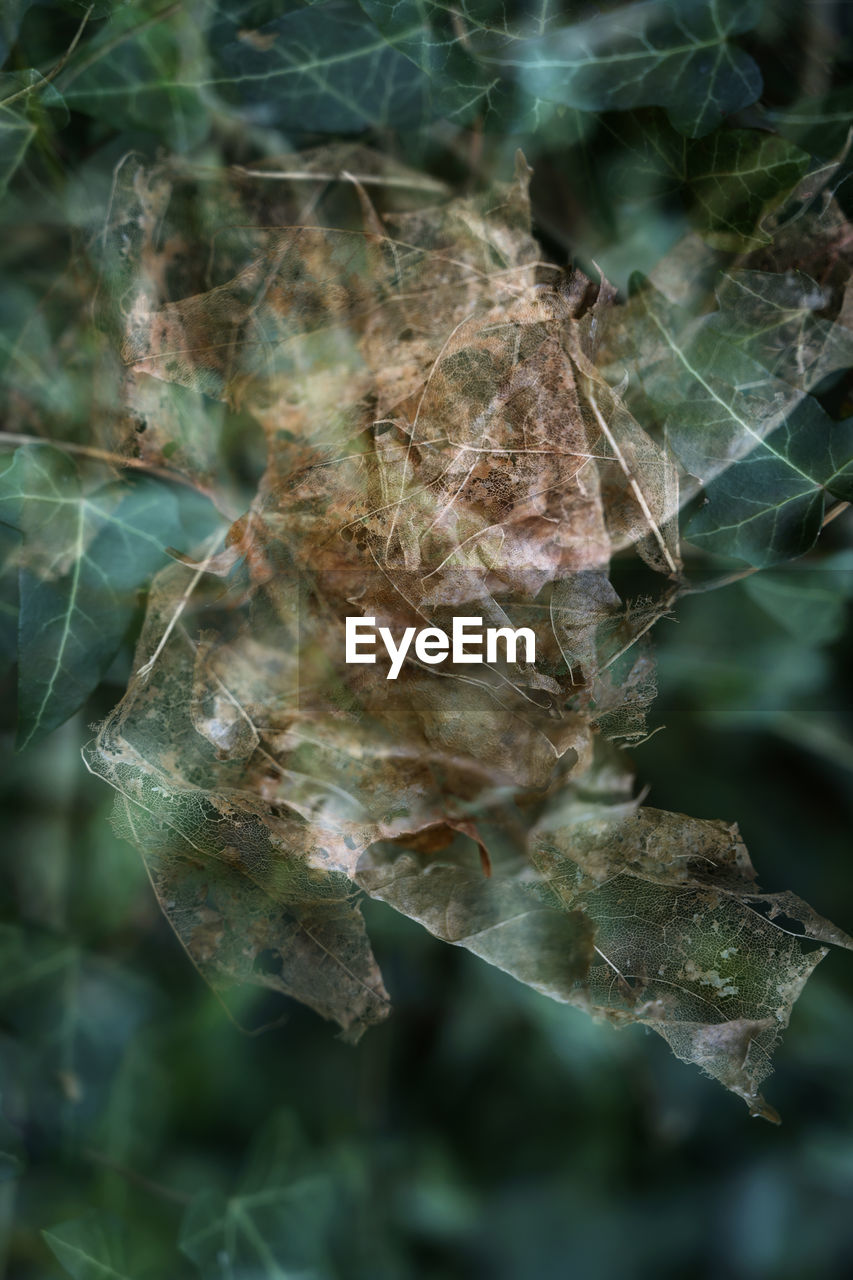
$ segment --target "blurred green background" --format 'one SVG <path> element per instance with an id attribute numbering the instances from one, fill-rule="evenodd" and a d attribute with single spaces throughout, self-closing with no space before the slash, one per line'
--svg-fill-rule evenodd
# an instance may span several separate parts
<path id="1" fill-rule="evenodd" d="M 305 1008 L 247 995 L 246 1021 L 274 1024 L 257 1037 L 240 1031 L 198 976 L 161 915 L 137 853 L 111 833 L 111 793 L 84 770 L 79 749 L 124 690 L 139 614 L 108 676 L 78 715 L 36 746 L 15 754 L 14 629 L 0 628 L 4 660 L 0 965 L 0 1276 L 15 1280 L 97 1276 L 389 1280 L 671 1277 L 844 1277 L 853 1257 L 853 967 L 841 952 L 822 962 L 796 1008 L 767 1091 L 784 1118 L 782 1129 L 750 1120 L 739 1101 L 673 1058 L 662 1041 L 636 1028 L 618 1032 L 550 1002 L 372 901 L 363 910 L 396 1012 L 352 1048 Z M 286 19 L 320 41 L 364 39 L 364 22 L 386 23 L 383 5 L 17 3 L 3 5 L 4 99 L 30 87 L 34 67 L 52 86 L 0 109 L 0 162 L 4 183 L 2 357 L 10 355 L 34 304 L 47 319 L 31 350 L 43 402 L 12 380 L 40 433 L 83 430 L 66 402 L 88 367 L 61 350 L 66 294 L 45 303 L 108 201 L 113 165 L 131 149 L 150 160 L 176 150 L 203 163 L 247 162 L 331 139 L 359 139 L 468 192 L 508 175 L 518 145 L 533 166 L 534 220 L 547 254 L 560 263 L 599 263 L 621 289 L 633 271 L 647 271 L 687 228 L 703 224 L 687 167 L 668 175 L 649 163 L 648 140 L 698 153 L 704 141 L 676 131 L 661 102 L 532 108 L 517 83 L 462 117 L 434 65 L 430 100 L 334 98 L 332 78 L 289 98 L 233 62 L 255 48 L 240 35 Z M 790 888 L 844 928 L 853 929 L 853 704 L 849 658 L 853 564 L 853 521 L 848 510 L 827 527 L 816 551 L 801 561 L 685 600 L 656 630 L 660 690 L 650 739 L 631 753 L 655 806 L 738 822 L 765 890 Z M 776 130 L 820 158 L 838 155 L 848 125 L 850 4 L 754 4 L 737 46 L 760 68 L 764 86 L 724 124 L 763 137 Z M 381 84 L 409 86 L 392 30 Z M 231 463 L 235 486 L 256 474 L 251 448 L 236 442 Z M 461 9 L 473 26 L 495 23 L 495 5 Z M 850 379 L 825 387 L 826 403 L 849 404 Z M 5 577 L 2 619 L 14 619 L 14 579 Z M 844 159 L 834 189 L 843 206 L 852 192 Z M 583 21 L 597 10 L 569 4 L 560 21 Z M 519 6 L 500 10 L 500 23 L 531 20 Z M 684 9 L 691 21 L 715 8 L 698 2 Z M 53 77 L 85 18 L 80 43 Z M 435 25 L 438 5 L 417 11 Z"/>

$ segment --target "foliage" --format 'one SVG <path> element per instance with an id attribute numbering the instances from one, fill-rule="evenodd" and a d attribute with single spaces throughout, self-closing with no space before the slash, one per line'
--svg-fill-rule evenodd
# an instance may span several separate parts
<path id="1" fill-rule="evenodd" d="M 763 733 L 834 775 L 853 760 L 844 714 L 812 702 L 827 689 L 850 594 L 844 511 L 853 496 L 848 93 L 826 47 L 791 84 L 783 73 L 799 19 L 789 5 L 683 0 L 610 7 L 334 0 L 276 5 L 259 0 L 31 5 L 24 0 L 1 18 L 0 181 L 5 242 L 0 364 L 7 406 L 0 490 L 3 553 L 0 650 L 15 669 L 20 760 L 82 738 L 81 714 L 98 721 L 83 754 L 89 771 L 115 789 L 114 827 L 136 845 L 157 900 L 185 953 L 238 1022 L 279 1017 L 277 1005 L 252 1005 L 246 987 L 293 999 L 340 1025 L 354 1062 L 368 1062 L 399 980 L 383 939 L 416 937 L 410 923 L 488 964 L 498 984 L 491 1015 L 542 995 L 618 1026 L 642 1024 L 768 1119 L 779 1119 L 760 1091 L 793 1004 L 828 945 L 853 943 L 790 891 L 761 892 L 734 816 L 768 859 L 744 776 L 732 774 L 724 811 L 705 800 L 703 754 L 716 733 Z M 66 919 L 68 869 L 52 868 L 49 837 L 33 872 L 9 863 L 17 917 L 2 928 L 2 1011 L 11 1051 L 0 1172 L 51 1206 L 22 1275 L 129 1276 L 433 1275 L 401 1239 L 433 1214 L 448 1242 L 471 1233 L 424 1185 L 400 1240 L 359 1172 L 375 1159 L 328 1137 L 321 1157 L 287 1110 L 267 1119 L 237 1177 L 230 1158 L 201 1181 L 178 1162 L 161 1181 L 154 1154 L 170 1089 L 165 1050 L 145 1040 L 170 983 L 116 943 L 123 927 L 162 946 L 153 912 L 100 814 L 91 820 L 100 871 L 71 895 L 83 925 Z M 344 618 L 355 613 L 398 632 L 471 614 L 535 632 L 537 660 L 431 666 L 410 655 L 400 673 L 344 663 Z M 107 1171 L 93 1205 L 39 1182 L 43 1150 Z M 533 1262 L 483 1244 L 467 1274 L 530 1275 Z M 667 780 L 646 806 L 627 749 Z M 764 874 L 809 887 L 807 868 L 784 857 Z M 126 1176 L 169 1209 L 130 1212 Z M 359 1244 L 351 1225 L 373 1214 L 383 1243 Z M 700 732 L 685 744 L 680 698 Z M 676 728 L 651 733 L 661 706 Z"/>

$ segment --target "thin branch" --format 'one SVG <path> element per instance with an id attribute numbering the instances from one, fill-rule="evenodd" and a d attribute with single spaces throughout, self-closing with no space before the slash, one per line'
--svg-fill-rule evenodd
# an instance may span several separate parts
<path id="1" fill-rule="evenodd" d="M 152 15 L 136 26 L 120 32 L 111 40 L 104 43 L 79 62 L 71 71 L 71 75 L 66 83 L 69 84 L 79 75 L 123 43 L 128 40 L 134 39 L 143 32 L 161 22 L 165 21 L 179 13 L 182 7 L 181 0 L 176 2 Z"/>
<path id="2" fill-rule="evenodd" d="M 73 54 L 82 36 L 95 5 L 91 3 L 84 15 L 76 32 L 68 48 L 52 69 L 37 82 L 23 88 L 11 96 L 0 101 L 0 107 L 7 107 L 19 99 L 27 96 L 34 91 L 42 88 L 56 77 L 64 68 Z"/>
<path id="3" fill-rule="evenodd" d="M 62 441 L 24 434 L 1 431 L 0 436 L 0 448 L 5 444 L 25 446 L 30 445 L 49 447 L 90 458 L 118 467 L 125 467 L 142 471 L 193 489 L 209 499 L 223 517 L 233 522 L 237 514 L 224 509 L 220 496 L 213 490 L 179 471 L 155 465 L 144 460 L 73 442 Z"/>
<path id="4" fill-rule="evenodd" d="M 823 519 L 821 528 L 824 528 L 851 506 L 850 502 L 842 501 L 832 508 L 826 514 Z"/>
<path id="5" fill-rule="evenodd" d="M 220 535 L 217 531 L 208 542 L 209 549 L 203 561 L 200 562 L 190 582 L 183 593 L 167 626 L 150 659 L 137 670 L 136 675 L 146 680 L 156 663 L 186 607 L 192 594 L 213 560 L 213 549 L 219 540 Z"/>
<path id="6" fill-rule="evenodd" d="M 243 176 L 262 178 L 281 181 L 304 182 L 316 181 L 323 182 L 357 182 L 364 186 L 373 185 L 419 191 L 428 191 L 436 194 L 447 195 L 449 190 L 446 185 L 437 180 L 417 176 L 413 177 L 353 174 L 345 170 L 336 173 L 301 170 L 264 170 L 238 166 L 232 166 L 232 171 Z"/>
<path id="7" fill-rule="evenodd" d="M 114 1160 L 105 1154 L 92 1148 L 83 1148 L 82 1154 L 91 1161 L 111 1170 L 152 1194 L 162 1199 L 185 1206 L 190 1204 L 193 1199 L 192 1194 L 179 1191 L 161 1184 Z"/>
<path id="8" fill-rule="evenodd" d="M 626 478 L 666 562 L 672 574 L 678 576 L 679 570 L 668 548 L 661 532 L 653 516 L 646 499 L 637 481 L 634 477 L 620 448 L 597 404 L 594 392 L 590 389 L 588 397 L 595 416 L 608 443 L 614 452 L 615 457 Z"/>

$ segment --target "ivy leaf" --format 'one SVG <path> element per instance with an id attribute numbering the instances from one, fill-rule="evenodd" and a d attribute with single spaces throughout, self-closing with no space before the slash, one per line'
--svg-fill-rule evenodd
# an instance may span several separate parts
<path id="1" fill-rule="evenodd" d="M 35 124 L 23 113 L 11 107 L 4 107 L 0 102 L 0 196 L 4 193 L 11 179 L 23 160 L 29 146 L 37 131 Z"/>
<path id="2" fill-rule="evenodd" d="M 743 589 L 782 628 L 802 644 L 815 645 L 827 644 L 839 638 L 843 631 L 846 601 L 853 597 L 853 552 L 841 552 L 823 559 L 819 567 L 812 565 L 793 565 L 752 575 L 744 580 Z"/>
<path id="3" fill-rule="evenodd" d="M 434 0 L 360 0 L 361 7 L 392 46 L 403 54 L 428 77 L 435 102 L 442 115 L 459 125 L 476 118 L 482 119 L 488 128 L 503 127 L 509 132 L 540 128 L 554 111 L 554 104 L 543 102 L 491 66 L 487 57 L 478 58 L 478 48 L 487 48 L 496 31 L 505 31 L 507 38 L 512 38 L 512 31 L 506 25 L 502 6 L 486 2 L 455 11 Z"/>
<path id="4" fill-rule="evenodd" d="M 0 197 L 6 190 L 9 183 L 22 162 L 30 145 L 39 132 L 46 128 L 49 120 L 51 127 L 62 127 L 69 118 L 66 104 L 56 88 L 36 70 L 32 69 L 0 73 Z"/>
<path id="5" fill-rule="evenodd" d="M 108 119 L 116 128 L 154 133 L 173 151 L 184 152 L 203 141 L 210 129 L 210 113 L 201 91 L 207 59 L 202 29 L 190 11 L 182 8 L 161 21 L 141 18 L 136 5 L 117 5 L 110 14 L 110 19 L 87 46 L 85 56 L 67 68 L 58 81 L 69 107 L 98 119 Z"/>
<path id="6" fill-rule="evenodd" d="M 770 242 L 770 233 L 762 226 L 763 216 L 792 190 L 810 167 L 810 155 L 786 139 L 754 130 L 725 130 L 693 141 L 669 129 L 663 121 L 654 121 L 637 136 L 628 136 L 629 156 L 617 169 L 619 185 L 635 189 L 640 199 L 654 194 L 663 199 L 675 191 L 683 191 L 689 200 L 690 221 L 715 248 L 739 251 Z"/>
<path id="7" fill-rule="evenodd" d="M 149 1270 L 140 1260 L 137 1246 L 126 1224 L 112 1214 L 102 1211 L 94 1210 L 84 1216 L 57 1225 L 41 1232 L 44 1240 L 63 1267 L 76 1280 L 140 1280 Z"/>
<path id="8" fill-rule="evenodd" d="M 26 1167 L 26 1161 L 19 1134 L 0 1113 L 0 1184 L 18 1177 Z"/>
<path id="9" fill-rule="evenodd" d="M 254 123 L 299 132 L 347 133 L 375 126 L 410 127 L 420 122 L 428 109 L 429 82 L 402 53 L 390 45 L 354 4 L 349 10 L 333 3 L 295 10 L 249 31 L 235 23 L 232 38 L 220 45 L 218 88 L 223 97 Z"/>
<path id="10" fill-rule="evenodd" d="M 616 349 L 627 356 L 636 377 L 685 469 L 703 483 L 706 502 L 688 524 L 689 538 L 710 550 L 761 566 L 798 556 L 814 545 L 823 519 L 827 495 L 847 502 L 853 493 L 853 422 L 834 422 L 815 399 L 789 384 L 748 353 L 753 332 L 748 321 L 731 323 L 726 310 L 695 319 L 647 286 L 634 300 L 631 310 L 638 322 L 616 339 Z M 796 333 L 785 349 L 785 360 L 798 364 Z M 731 303 L 731 291 L 723 293 L 727 308 Z M 761 351 L 766 338 L 754 338 Z"/>
<path id="11" fill-rule="evenodd" d="M 716 128 L 725 117 L 755 101 L 762 91 L 761 73 L 752 58 L 734 45 L 731 39 L 752 29 L 761 18 L 761 0 L 713 0 L 668 0 L 622 7 L 569 26 L 551 25 L 545 34 L 523 37 L 515 47 L 488 57 L 491 65 L 511 68 L 531 95 L 585 111 L 622 110 L 652 105 L 663 106 L 676 129 L 690 137 L 702 137 Z"/>
<path id="12" fill-rule="evenodd" d="M 249 1156 L 247 1167 L 234 1193 L 228 1197 L 206 1191 L 197 1197 L 187 1211 L 180 1231 L 179 1248 L 199 1267 L 205 1277 L 257 1276 L 322 1280 L 331 1275 L 326 1243 L 329 1237 L 336 1207 L 330 1178 L 308 1169 L 291 1117 L 285 1112 L 269 1120 Z"/>
<path id="13" fill-rule="evenodd" d="M 138 590 L 165 561 L 167 546 L 190 550 L 218 525 L 211 504 L 189 492 L 179 496 L 164 484 L 145 476 L 128 484 L 113 483 L 93 488 L 74 461 L 61 451 L 46 447 L 20 449 L 0 479 L 0 518 L 23 533 L 19 574 L 20 602 L 18 642 L 19 664 L 19 745 L 23 747 L 43 737 L 71 716 L 102 678 L 116 654 L 135 610 Z"/>
<path id="14" fill-rule="evenodd" d="M 140 22 L 135 10 L 119 11 L 93 43 L 80 71 L 69 70 L 61 81 L 70 106 L 97 117 L 107 110 L 120 126 L 156 132 L 172 150 L 183 152 L 202 141 L 210 129 L 210 95 L 217 94 L 219 108 L 231 111 L 252 125 L 294 132 L 357 132 L 371 126 L 407 127 L 421 122 L 429 105 L 429 80 L 414 70 L 410 61 L 384 39 L 357 5 L 325 4 L 293 10 L 256 25 L 241 6 L 222 5 L 209 8 L 207 33 L 187 14 L 171 14 L 166 21 Z"/>
<path id="15" fill-rule="evenodd" d="M 853 87 L 844 85 L 819 98 L 808 97 L 797 100 L 788 108 L 768 111 L 768 119 L 780 133 L 792 139 L 812 154 L 829 160 L 843 151 L 849 134 L 853 112 Z"/>
<path id="16" fill-rule="evenodd" d="M 744 351 L 757 360 L 773 375 L 807 392 L 830 375 L 853 367 L 853 329 L 844 320 L 853 321 L 853 311 L 846 292 L 842 313 L 835 321 L 823 316 L 832 296 L 802 271 L 790 271 L 783 274 L 737 269 L 724 274 L 717 288 L 719 314 L 713 323 Z"/>
<path id="17" fill-rule="evenodd" d="M 72 1133 L 78 1136 L 99 1120 L 103 1091 L 119 1068 L 130 1041 L 152 1007 L 152 991 L 143 980 L 115 964 L 85 952 L 66 939 L 19 925 L 0 926 L 0 1006 L 4 1023 L 18 1038 L 32 1107 L 29 1123 L 39 1143 L 51 1149 L 64 1143 Z"/>

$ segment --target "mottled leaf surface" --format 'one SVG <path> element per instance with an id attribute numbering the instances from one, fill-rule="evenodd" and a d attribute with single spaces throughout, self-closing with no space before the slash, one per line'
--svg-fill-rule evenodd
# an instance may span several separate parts
<path id="1" fill-rule="evenodd" d="M 87 752 L 89 767 L 117 788 L 117 826 L 140 847 L 160 901 L 189 956 L 218 991 L 249 981 L 300 999 L 355 1038 L 390 1009 L 358 905 L 366 893 L 546 995 L 618 1024 L 640 1022 L 743 1098 L 754 1112 L 774 1118 L 760 1091 L 774 1046 L 823 943 L 848 941 L 792 895 L 762 895 L 735 828 L 640 807 L 616 744 L 642 740 L 656 685 L 649 633 L 675 606 L 683 586 L 679 539 L 681 493 L 703 478 L 708 501 L 688 532 L 720 549 L 777 560 L 811 544 L 827 494 L 846 493 L 845 433 L 802 388 L 765 367 L 769 327 L 735 304 L 739 324 L 724 322 L 732 288 L 754 281 L 749 272 L 723 277 L 719 311 L 697 317 L 649 288 L 621 307 L 609 286 L 542 265 L 530 233 L 526 165 L 518 158 L 515 181 L 489 195 L 394 211 L 384 232 L 287 225 L 288 186 L 262 187 L 255 221 L 226 243 L 214 283 L 164 298 L 156 241 L 140 238 L 125 277 L 131 307 L 123 341 L 134 403 L 154 384 L 237 404 L 263 428 L 268 464 L 256 497 L 211 560 L 170 566 L 156 577 L 128 691 Z M 495 625 L 531 628 L 537 661 L 427 664 L 410 651 L 393 681 L 386 663 L 344 663 L 344 618 L 359 614 L 391 629 L 442 627 L 472 613 Z M 206 1254 L 226 1231 L 251 1237 L 252 1202 L 204 1202 L 192 1210 L 186 1247 Z M 157 191 L 158 221 L 180 216 L 181 178 L 137 173 L 117 200 L 123 221 Z M 642 597 L 623 599 L 610 579 L 615 554 L 642 562 L 660 584 Z M 832 368 L 838 340 L 818 329 L 813 365 Z M 246 183 L 232 198 L 257 202 Z M 802 326 L 779 340 L 802 342 Z"/>

